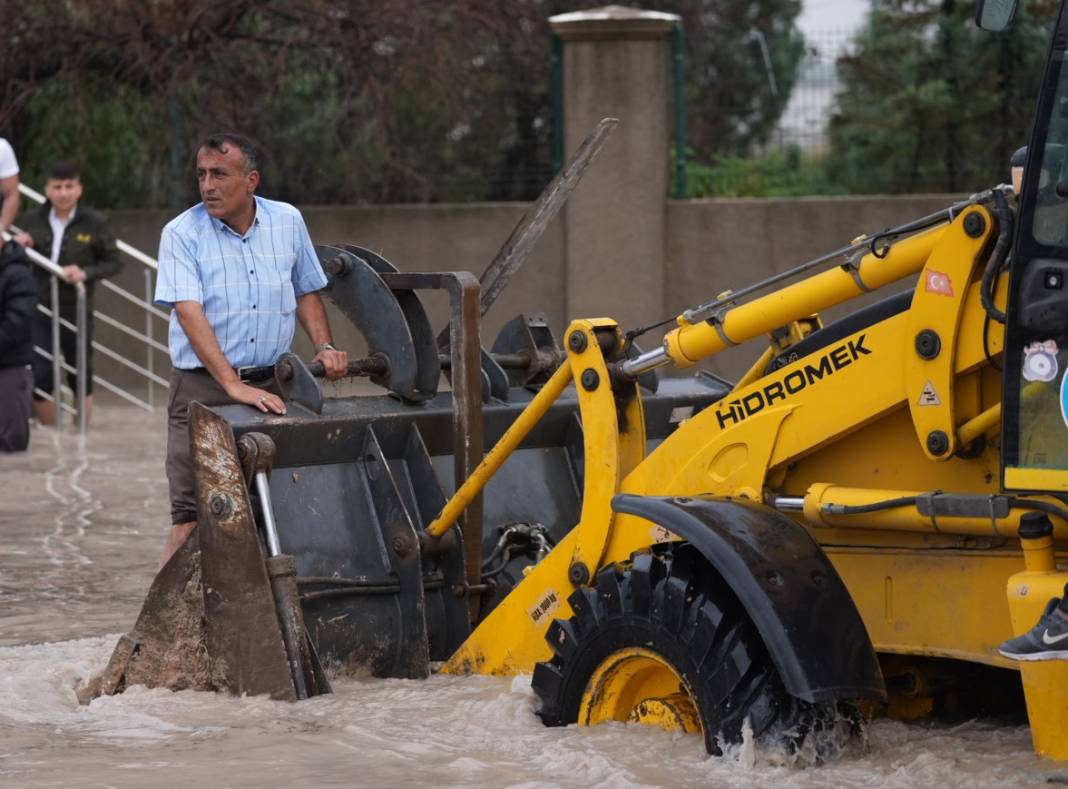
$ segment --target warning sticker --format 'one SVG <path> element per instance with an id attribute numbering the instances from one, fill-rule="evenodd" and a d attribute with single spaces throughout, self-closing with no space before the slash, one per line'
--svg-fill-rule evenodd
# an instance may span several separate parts
<path id="1" fill-rule="evenodd" d="M 916 403 L 920 406 L 938 406 L 942 403 L 932 383 L 928 379 Z"/>
<path id="2" fill-rule="evenodd" d="M 929 269 L 925 273 L 925 290 L 930 293 L 951 297 L 954 295 L 951 278 L 945 273 Z"/>
<path id="3" fill-rule="evenodd" d="M 1057 358 L 1058 348 L 1057 344 L 1053 339 L 1041 342 L 1033 342 L 1024 348 L 1024 361 L 1022 369 L 1022 377 L 1028 381 L 1050 382 L 1056 379 L 1059 370 Z"/>
<path id="4" fill-rule="evenodd" d="M 528 611 L 528 615 L 536 626 L 542 624 L 560 607 L 560 599 L 556 592 L 550 588 Z"/>

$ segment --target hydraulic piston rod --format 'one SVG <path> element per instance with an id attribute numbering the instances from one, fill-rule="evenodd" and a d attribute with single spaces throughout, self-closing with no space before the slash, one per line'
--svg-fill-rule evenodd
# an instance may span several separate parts
<path id="1" fill-rule="evenodd" d="M 869 253 L 853 267 L 838 267 L 814 275 L 787 287 L 736 307 L 724 306 L 722 312 L 703 321 L 691 324 L 682 315 L 678 319 L 679 326 L 664 338 L 665 353 L 677 367 L 688 367 L 709 356 L 817 312 L 920 271 L 932 250 L 946 231 L 947 225 L 940 225 L 896 242 L 881 258 Z M 986 212 L 983 208 L 976 206 L 968 210 Z"/>

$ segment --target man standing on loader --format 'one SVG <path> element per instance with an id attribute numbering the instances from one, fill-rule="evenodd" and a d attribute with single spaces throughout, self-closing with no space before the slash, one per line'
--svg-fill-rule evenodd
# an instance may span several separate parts
<path id="1" fill-rule="evenodd" d="M 173 369 L 170 381 L 166 470 L 170 488 L 172 528 L 160 559 L 161 568 L 195 529 L 197 515 L 188 423 L 190 402 L 198 401 L 208 406 L 245 403 L 266 413 L 285 414 L 284 400 L 262 388 L 270 379 L 269 368 L 289 348 L 297 319 L 309 337 L 328 378 L 339 378 L 347 372 L 347 354 L 334 348 L 325 309 L 317 291 L 328 284 L 299 211 L 291 205 L 255 196 L 260 177 L 255 145 L 243 135 L 226 133 L 210 135 L 197 150 L 196 171 L 202 201 L 168 223 L 161 234 L 156 304 L 173 309 L 170 319 L 169 346 Z"/>

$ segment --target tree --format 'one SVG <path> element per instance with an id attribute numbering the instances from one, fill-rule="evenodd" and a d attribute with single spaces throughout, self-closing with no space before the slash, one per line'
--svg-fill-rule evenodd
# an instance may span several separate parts
<path id="1" fill-rule="evenodd" d="M 511 0 L 504 9 L 498 0 L 455 0 L 446 4 L 406 0 L 37 0 L 31 3 L 6 1 L 0 54 L 0 130 L 16 144 L 28 183 L 39 183 L 44 169 L 58 157 L 81 161 L 93 200 L 109 207 L 182 206 L 196 198 L 190 163 L 196 141 L 209 131 L 235 128 L 259 139 L 268 153 L 263 185 L 268 195 L 300 203 L 329 203 L 532 198 L 551 177 L 550 15 L 589 5 L 579 0 Z M 677 0 L 642 5 L 681 13 L 687 28 L 690 145 L 702 155 L 743 152 L 766 135 L 785 105 L 802 49 L 794 23 L 800 0 Z M 766 40 L 778 93 L 771 92 L 757 32 Z"/>
<path id="2" fill-rule="evenodd" d="M 879 0 L 857 40 L 853 54 L 839 61 L 843 84 L 831 123 L 829 164 L 832 178 L 856 192 L 975 191 L 1008 179 L 1008 161 L 1015 148 L 1026 144 L 1048 44 L 1049 22 L 1058 4 L 1052 0 L 1037 0 L 1023 5 L 1013 31 L 993 36 L 974 25 L 974 4 L 948 0 Z"/>
<path id="3" fill-rule="evenodd" d="M 801 9 L 800 0 L 761 0 L 757 2 L 731 2 L 723 0 L 701 0 L 701 2 L 668 2 L 651 4 L 681 15 L 686 32 L 688 65 L 687 90 L 690 144 L 701 157 L 748 154 L 764 142 L 777 123 L 789 100 L 805 48 L 804 38 L 795 23 Z M 770 63 L 770 71 L 764 59 L 765 47 Z"/>

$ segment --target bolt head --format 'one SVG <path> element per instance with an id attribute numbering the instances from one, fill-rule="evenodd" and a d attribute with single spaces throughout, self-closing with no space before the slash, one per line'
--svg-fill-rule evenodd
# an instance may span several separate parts
<path id="1" fill-rule="evenodd" d="M 219 519 L 223 519 L 229 516 L 233 510 L 233 506 L 231 497 L 225 493 L 220 492 L 212 495 L 209 500 L 209 508 L 212 515 Z"/>
<path id="2" fill-rule="evenodd" d="M 949 447 L 949 441 L 946 433 L 940 430 L 934 430 L 929 433 L 927 437 L 926 443 L 928 451 L 932 454 L 938 456 L 945 454 Z"/>
<path id="3" fill-rule="evenodd" d="M 407 556 L 411 549 L 410 541 L 403 535 L 398 535 L 393 537 L 391 544 L 393 550 L 399 557 L 403 557 Z"/>
<path id="4" fill-rule="evenodd" d="M 576 562 L 571 564 L 568 570 L 568 577 L 570 582 L 576 586 L 580 586 L 588 582 L 590 578 L 590 572 L 586 565 L 580 562 Z"/>
<path id="5" fill-rule="evenodd" d="M 581 374 L 581 382 L 584 388 L 588 391 L 594 391 L 599 385 L 599 375 L 595 369 L 588 368 Z"/>
<path id="6" fill-rule="evenodd" d="M 930 329 L 924 329 L 917 334 L 915 340 L 915 350 L 920 357 L 926 360 L 930 360 L 935 358 L 939 355 L 941 348 L 941 343 L 940 338 L 936 332 Z"/>
<path id="7" fill-rule="evenodd" d="M 579 330 L 575 330 L 569 335 L 568 342 L 569 347 L 573 352 L 580 353 L 584 351 L 588 345 L 588 341 L 585 333 Z"/>
<path id="8" fill-rule="evenodd" d="M 964 229 L 967 235 L 973 238 L 980 236 L 985 231 L 986 223 L 982 215 L 977 211 L 972 211 L 965 216 L 964 221 Z"/>

